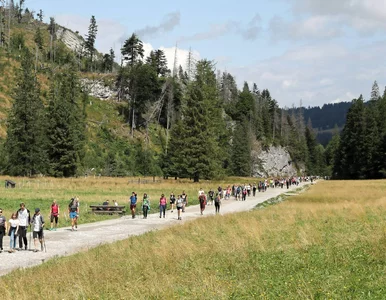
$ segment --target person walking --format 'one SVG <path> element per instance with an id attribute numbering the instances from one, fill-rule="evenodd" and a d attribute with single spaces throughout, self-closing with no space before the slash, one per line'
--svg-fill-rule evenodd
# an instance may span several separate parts
<path id="1" fill-rule="evenodd" d="M 17 214 L 15 213 L 14 212 L 11 216 L 10 220 L 7 222 L 9 223 L 8 230 L 8 234 L 10 237 L 10 249 L 7 251 L 10 253 L 15 252 L 16 246 L 16 237 L 18 233 L 19 227 L 19 221 L 17 218 Z"/>
<path id="2" fill-rule="evenodd" d="M 257 186 L 256 188 L 256 183 L 254 183 L 252 188 L 253 196 L 254 198 L 256 196 L 256 192 Z"/>
<path id="3" fill-rule="evenodd" d="M 33 227 L 34 250 L 34 252 L 38 252 L 37 246 L 38 244 L 38 238 L 41 246 L 41 251 L 45 250 L 44 249 L 43 244 L 43 235 L 44 221 L 43 217 L 40 213 L 40 209 L 36 207 L 35 212 L 35 213 L 32 219 L 31 223 Z"/>
<path id="4" fill-rule="evenodd" d="M 77 199 L 78 198 L 72 198 L 68 208 L 69 210 L 69 216 L 71 221 L 72 231 L 77 230 L 78 221 L 79 211 L 79 205 Z M 75 230 L 74 228 L 75 226 Z"/>
<path id="5" fill-rule="evenodd" d="M 166 206 L 167 202 L 166 197 L 162 194 L 159 202 L 160 214 L 160 218 L 161 218 L 163 214 L 163 218 L 165 218 L 166 210 Z"/>
<path id="6" fill-rule="evenodd" d="M 171 209 L 171 213 L 173 213 L 174 207 L 175 202 L 176 204 L 176 198 L 173 192 L 170 194 L 170 201 Z"/>
<path id="7" fill-rule="evenodd" d="M 208 205 L 213 205 L 214 197 L 214 192 L 211 188 L 209 192 L 208 191 L 209 202 L 208 200 Z"/>
<path id="8" fill-rule="evenodd" d="M 221 200 L 221 196 L 218 194 L 215 198 L 214 202 L 215 206 L 215 212 L 217 215 L 220 211 Z"/>
<path id="9" fill-rule="evenodd" d="M 56 201 L 57 200 L 53 200 L 53 203 L 51 204 L 50 215 L 51 226 L 50 227 L 50 231 L 55 230 L 55 231 L 57 230 L 59 214 L 59 206 Z M 55 225 L 54 223 L 55 220 Z"/>
<path id="10" fill-rule="evenodd" d="M 201 194 L 199 197 L 200 209 L 201 214 L 202 216 L 205 209 L 206 203 L 206 196 L 205 194 Z"/>
<path id="11" fill-rule="evenodd" d="M 150 209 L 150 200 L 147 194 L 145 193 L 144 192 L 142 204 L 143 216 L 144 219 L 147 219 L 148 212 Z"/>
<path id="12" fill-rule="evenodd" d="M 20 204 L 20 208 L 17 212 L 17 217 L 19 221 L 19 228 L 18 232 L 19 238 L 19 250 L 23 250 L 23 241 L 24 243 L 24 250 L 27 250 L 28 246 L 27 237 L 27 233 L 28 227 L 30 224 L 30 211 L 26 208 L 24 203 L 23 202 Z"/>
<path id="13" fill-rule="evenodd" d="M 184 200 L 181 195 L 178 195 L 177 200 L 176 206 L 177 208 L 178 216 L 178 220 L 182 220 L 181 213 L 184 204 L 183 203 Z"/>
<path id="14" fill-rule="evenodd" d="M 7 228 L 6 218 L 3 214 L 3 211 L 0 207 L 0 253 L 3 252 L 3 238 L 5 234 L 6 236 Z"/>
<path id="15" fill-rule="evenodd" d="M 135 192 L 132 192 L 132 194 L 130 198 L 130 208 L 132 216 L 132 220 L 133 219 L 135 218 L 136 208 L 137 200 L 137 196 Z"/>
<path id="16" fill-rule="evenodd" d="M 184 190 L 181 195 L 181 196 L 183 200 L 183 205 L 182 212 L 185 212 L 185 209 L 188 204 L 188 197 L 186 193 L 185 192 Z"/>

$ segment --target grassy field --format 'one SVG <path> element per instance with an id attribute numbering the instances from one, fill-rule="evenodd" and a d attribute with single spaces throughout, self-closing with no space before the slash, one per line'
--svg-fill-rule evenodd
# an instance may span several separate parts
<path id="1" fill-rule="evenodd" d="M 304 193 L 289 198 L 283 203 L 246 213 L 204 218 L 165 230 L 149 233 L 68 257 L 55 259 L 35 268 L 16 271 L 0 279 L 0 289 L 3 299 L 30 299 L 34 298 L 51 299 L 386 299 L 386 181 L 330 181 L 320 182 Z"/>
<path id="2" fill-rule="evenodd" d="M 0 187 L 0 207 L 7 218 L 18 209 L 21 202 L 25 203 L 27 208 L 33 213 L 36 207 L 40 208 L 43 216 L 48 218 L 52 201 L 55 200 L 59 203 L 62 212 L 67 211 L 71 197 L 77 196 L 80 200 L 80 223 L 87 223 L 117 217 L 115 216 L 101 216 L 88 213 L 90 204 L 102 204 L 107 198 L 112 204 L 112 200 L 116 200 L 120 205 L 127 205 L 131 194 L 134 190 L 138 195 L 138 200 L 142 201 L 144 192 L 148 194 L 153 204 L 158 203 L 161 194 L 163 193 L 168 197 L 172 191 L 177 195 L 184 190 L 188 196 L 189 204 L 198 204 L 197 195 L 198 190 L 202 187 L 207 191 L 211 188 L 215 189 L 220 185 L 224 187 L 230 183 L 244 183 L 246 179 L 232 178 L 225 182 L 216 182 L 204 181 L 200 183 L 193 183 L 188 180 L 173 180 L 175 179 L 164 180 L 157 178 L 160 182 L 152 183 L 153 178 L 120 178 L 94 177 L 65 179 L 47 178 L 22 178 L 0 177 L 0 182 L 10 179 L 16 182 L 16 189 L 5 188 L 4 185 Z M 59 225 L 61 227 L 70 225 L 70 221 L 65 219 L 63 213 Z M 246 181 L 253 183 L 252 179 Z M 150 183 L 143 183 L 145 181 Z"/>

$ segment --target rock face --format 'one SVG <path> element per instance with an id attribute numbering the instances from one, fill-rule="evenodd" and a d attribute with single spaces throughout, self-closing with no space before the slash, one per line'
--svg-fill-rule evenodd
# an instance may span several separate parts
<path id="1" fill-rule="evenodd" d="M 117 94 L 117 91 L 112 89 L 103 82 L 103 80 L 94 80 L 84 78 L 80 80 L 83 89 L 86 90 L 89 95 L 99 99 L 104 100 L 115 98 L 116 98 Z"/>
<path id="2" fill-rule="evenodd" d="M 271 146 L 268 150 L 255 150 L 253 154 L 256 158 L 253 167 L 253 175 L 256 177 L 285 177 L 289 176 L 296 175 L 298 171 L 295 166 L 288 151 L 284 148 L 280 146 L 278 147 Z"/>
<path id="3" fill-rule="evenodd" d="M 62 27 L 58 27 L 56 34 L 58 38 L 59 39 L 68 47 L 72 50 L 76 52 L 81 50 L 82 48 L 83 50 L 84 39 L 80 36 L 68 29 Z"/>

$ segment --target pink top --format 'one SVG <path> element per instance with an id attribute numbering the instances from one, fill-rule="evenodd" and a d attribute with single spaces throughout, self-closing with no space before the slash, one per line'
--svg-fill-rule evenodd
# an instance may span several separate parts
<path id="1" fill-rule="evenodd" d="M 166 205 L 167 201 L 165 197 L 161 197 L 163 198 L 160 198 L 160 205 Z"/>

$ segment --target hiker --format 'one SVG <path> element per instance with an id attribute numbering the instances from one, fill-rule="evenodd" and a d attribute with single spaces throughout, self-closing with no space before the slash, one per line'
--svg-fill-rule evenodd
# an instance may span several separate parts
<path id="1" fill-rule="evenodd" d="M 79 205 L 78 203 L 77 198 L 72 198 L 70 203 L 69 206 L 69 215 L 71 222 L 72 229 L 70 230 L 74 231 L 74 227 L 75 225 L 75 230 L 77 230 L 78 221 L 79 211 Z"/>
<path id="2" fill-rule="evenodd" d="M 24 243 L 24 249 L 27 250 L 27 244 L 28 246 L 27 239 L 27 231 L 28 227 L 30 224 L 30 212 L 29 210 L 25 208 L 25 204 L 23 202 L 20 204 L 20 208 L 17 212 L 17 217 L 19 221 L 19 228 L 18 232 L 19 238 L 19 250 L 23 250 L 23 241 Z"/>
<path id="3" fill-rule="evenodd" d="M 200 209 L 201 214 L 202 216 L 205 209 L 206 201 L 206 196 L 205 194 L 201 194 L 199 197 Z"/>
<path id="4" fill-rule="evenodd" d="M 214 202 L 215 206 L 215 212 L 217 215 L 220 211 L 221 200 L 221 196 L 219 195 L 218 194 L 215 198 Z"/>
<path id="5" fill-rule="evenodd" d="M 183 200 L 182 195 L 178 195 L 177 200 L 176 206 L 177 208 L 178 216 L 178 220 L 182 220 L 181 216 L 181 212 L 183 208 L 184 203 L 183 205 L 184 199 Z"/>
<path id="6" fill-rule="evenodd" d="M 11 216 L 10 220 L 8 221 L 9 225 L 8 230 L 8 234 L 10 237 L 10 249 L 7 251 L 10 253 L 15 252 L 16 246 L 16 237 L 18 233 L 19 229 L 19 221 L 17 218 L 17 214 L 15 213 L 14 212 Z"/>
<path id="7" fill-rule="evenodd" d="M 242 191 L 242 201 L 245 201 L 246 199 L 247 193 L 247 189 L 244 187 Z"/>
<path id="8" fill-rule="evenodd" d="M 185 192 L 184 190 L 181 195 L 181 196 L 183 199 L 183 205 L 182 212 L 185 212 L 185 209 L 188 204 L 188 197 L 186 193 Z"/>
<path id="9" fill-rule="evenodd" d="M 256 191 L 257 187 L 256 188 L 256 183 L 254 183 L 252 189 L 253 197 L 257 196 L 256 195 Z"/>
<path id="10" fill-rule="evenodd" d="M 3 250 L 3 238 L 6 233 L 7 229 L 6 217 L 3 214 L 3 212 L 1 208 L 0 209 L 0 254 Z"/>
<path id="11" fill-rule="evenodd" d="M 208 193 L 209 198 L 208 205 L 213 205 L 214 197 L 214 191 L 211 189 Z"/>
<path id="12" fill-rule="evenodd" d="M 41 245 L 41 251 L 43 251 L 43 235 L 44 221 L 43 217 L 40 213 L 40 209 L 39 208 L 35 208 L 35 213 L 32 219 L 31 223 L 33 226 L 33 230 L 34 248 L 34 252 L 38 252 L 37 245 L 37 244 L 38 238 Z"/>
<path id="13" fill-rule="evenodd" d="M 59 215 L 59 206 L 56 201 L 55 199 L 51 205 L 50 220 L 51 222 L 50 231 L 55 230 L 56 232 L 57 228 Z M 55 226 L 53 226 L 54 224 L 54 220 L 55 222 Z"/>
<path id="14" fill-rule="evenodd" d="M 201 187 L 200 190 L 198 192 L 198 196 L 202 196 L 200 195 L 204 194 L 204 191 Z"/>
<path id="15" fill-rule="evenodd" d="M 130 198 L 130 208 L 132 216 L 132 220 L 133 219 L 135 218 L 136 206 L 137 200 L 137 196 L 135 192 L 132 192 L 132 194 Z"/>
<path id="16" fill-rule="evenodd" d="M 104 201 L 102 205 L 105 206 L 109 206 L 109 200 L 108 199 Z M 103 209 L 107 211 L 110 210 L 110 209 L 106 207 L 106 208 Z"/>
<path id="17" fill-rule="evenodd" d="M 145 192 L 143 196 L 142 207 L 144 219 L 147 219 L 148 212 L 150 209 L 150 200 L 147 194 Z"/>
<path id="18" fill-rule="evenodd" d="M 171 209 L 171 213 L 173 213 L 174 207 L 175 201 L 176 203 L 176 198 L 173 192 L 170 194 L 170 201 Z"/>
<path id="19" fill-rule="evenodd" d="M 162 194 L 159 202 L 160 214 L 160 219 L 162 216 L 163 213 L 163 218 L 165 218 L 166 208 L 167 202 L 166 197 Z"/>

